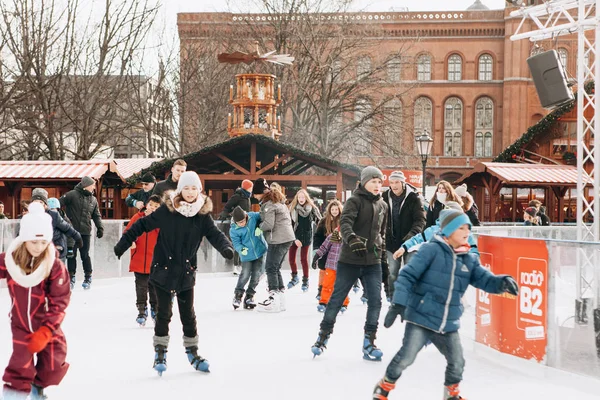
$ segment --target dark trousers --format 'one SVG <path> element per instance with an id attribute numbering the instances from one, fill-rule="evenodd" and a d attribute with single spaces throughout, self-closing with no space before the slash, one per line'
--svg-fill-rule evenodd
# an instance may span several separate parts
<path id="1" fill-rule="evenodd" d="M 366 320 L 364 328 L 365 332 L 376 332 L 382 304 L 381 297 L 382 273 L 381 264 L 377 264 L 364 266 L 347 264 L 338 262 L 337 267 L 337 273 L 333 293 L 325 311 L 323 319 L 320 326 L 322 330 L 332 332 L 338 314 L 346 298 L 357 279 L 361 278 L 365 292 L 368 295 Z"/>
<path id="2" fill-rule="evenodd" d="M 182 323 L 184 336 L 190 338 L 195 338 L 197 335 L 197 328 L 196 317 L 194 307 L 194 288 L 177 294 L 177 301 L 181 322 Z M 155 327 L 155 336 L 162 337 L 169 336 L 169 324 L 173 315 L 172 310 L 173 303 L 172 298 L 172 292 L 164 290 L 158 287 L 155 287 L 157 302 L 157 321 Z"/>
<path id="3" fill-rule="evenodd" d="M 267 276 L 268 286 L 268 290 L 271 291 L 284 290 L 285 287 L 281 273 L 281 266 L 292 243 L 291 241 L 286 243 L 278 244 L 268 244 L 267 256 L 265 266 L 265 271 Z"/>
<path id="4" fill-rule="evenodd" d="M 260 280 L 265 259 L 265 255 L 264 255 L 255 260 L 242 262 L 242 270 L 238 278 L 238 281 L 235 289 L 235 293 L 238 294 L 243 295 L 245 291 L 245 287 L 246 283 L 250 282 L 246 291 L 248 296 L 253 296 L 256 292 L 256 288 Z"/>
<path id="5" fill-rule="evenodd" d="M 156 310 L 157 306 L 157 302 L 155 288 L 149 280 L 149 274 L 138 273 L 134 273 L 135 277 L 136 297 L 136 306 L 140 313 L 144 313 L 148 302 L 148 296 L 151 309 Z"/>
<path id="6" fill-rule="evenodd" d="M 91 236 L 89 235 L 81 235 L 83 243 L 83 247 L 79 249 L 73 247 L 73 257 L 67 259 L 69 274 L 73 277 L 76 273 L 77 261 L 76 259 L 78 251 L 80 256 L 83 266 L 85 277 L 92 277 L 92 265 L 91 260 L 89 255 Z"/>
<path id="7" fill-rule="evenodd" d="M 465 363 L 462 347 L 458 331 L 442 334 L 411 323 L 407 323 L 405 329 L 402 347 L 394 357 L 386 369 L 386 379 L 391 382 L 396 382 L 400 377 L 403 371 L 415 361 L 417 355 L 427 342 L 431 341 L 434 345 L 447 360 L 444 385 L 447 386 L 453 385 L 461 382 Z"/>

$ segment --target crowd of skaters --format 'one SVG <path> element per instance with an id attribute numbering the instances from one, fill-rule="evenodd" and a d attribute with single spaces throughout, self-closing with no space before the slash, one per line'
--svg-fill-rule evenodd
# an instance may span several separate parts
<path id="1" fill-rule="evenodd" d="M 131 248 L 130 268 L 135 276 L 137 323 L 144 325 L 149 316 L 154 322 L 154 367 L 161 375 L 167 368 L 166 357 L 170 342 L 169 326 L 176 297 L 183 330 L 183 346 L 189 362 L 198 371 L 209 372 L 209 362 L 198 353 L 199 341 L 193 304 L 198 249 L 203 237 L 226 259 L 239 259 L 240 271 L 233 298 L 233 307 L 276 313 L 286 311 L 285 291 L 301 284 L 302 291 L 309 291 L 309 266 L 320 270 L 317 288 L 317 310 L 324 314 L 312 350 L 314 356 L 322 355 L 333 332 L 337 316 L 349 306 L 348 294 L 359 280 L 362 284 L 367 305 L 362 348 L 364 359 L 380 362 L 384 352 L 375 344 L 382 304 L 382 289 L 391 305 L 383 324 L 388 328 L 398 316 L 408 323 L 402 346 L 373 392 L 373 399 L 385 400 L 404 369 L 408 367 L 425 344 L 432 342 L 448 361 L 444 385 L 444 399 L 458 400 L 464 362 L 458 331 L 461 310 L 460 299 L 469 283 L 487 292 L 517 294 L 517 284 L 510 276 L 495 276 L 481 267 L 476 244 L 469 228 L 479 225 L 477 206 L 464 184 L 456 188 L 444 180 L 439 182 L 435 193 L 427 207 L 413 187 L 407 184 L 403 172 L 395 171 L 389 177 L 389 191 L 382 192 L 383 173 L 372 165 L 363 169 L 357 187 L 345 203 L 328 194 L 322 212 L 306 190 L 298 190 L 289 204 L 281 186 L 261 178 L 255 181 L 244 180 L 225 206 L 220 219 L 230 221 L 229 238 L 218 228 L 211 216 L 213 208 L 210 198 L 205 195 L 198 174 L 187 170 L 186 161 L 176 160 L 166 180 L 159 182 L 148 172 L 141 177 L 142 189 L 127 196 L 126 203 L 139 210 L 129 222 L 114 250 L 118 258 Z M 85 176 L 78 185 L 59 199 L 49 198 L 44 189 L 34 190 L 29 213 L 23 216 L 20 235 L 0 258 L 0 277 L 8 280 L 10 294 L 16 304 L 22 304 L 27 289 L 33 289 L 52 306 L 45 311 L 38 309 L 28 315 L 35 324 L 22 328 L 13 320 L 13 339 L 26 344 L 16 347 L 3 379 L 5 399 L 42 399 L 44 387 L 58 384 L 68 369 L 64 354 L 49 346 L 59 346 L 65 340 L 59 327 L 76 277 L 76 254 L 80 254 L 84 272 L 83 288 L 90 289 L 93 269 L 88 254 L 93 221 L 98 239 L 103 237 L 103 228 L 94 192 L 95 180 Z M 255 299 L 257 284 L 265 274 L 269 293 L 260 302 Z M 286 284 L 280 270 L 287 255 L 291 269 L 290 281 Z M 17 365 L 12 360 L 27 360 L 27 366 Z M 459 290 L 451 288 L 455 280 L 460 280 Z M 302 281 L 296 259 L 299 251 Z M 38 361 L 35 365 L 31 362 L 35 353 Z"/>

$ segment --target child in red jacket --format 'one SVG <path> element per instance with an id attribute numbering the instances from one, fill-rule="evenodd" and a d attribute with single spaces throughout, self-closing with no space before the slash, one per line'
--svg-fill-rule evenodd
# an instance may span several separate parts
<path id="1" fill-rule="evenodd" d="M 138 315 L 135 321 L 141 326 L 145 326 L 148 315 L 147 301 L 149 296 L 149 300 L 151 311 L 151 317 L 156 323 L 156 312 L 157 302 L 155 289 L 149 280 L 150 272 L 154 249 L 157 241 L 159 229 L 155 229 L 138 237 L 131 247 L 131 259 L 129 269 L 130 272 L 134 272 L 136 292 L 136 304 L 138 311 Z M 125 232 L 139 219 L 149 215 L 161 206 L 162 201 L 158 195 L 151 195 L 145 207 L 133 216 L 123 232 Z"/>
<path id="2" fill-rule="evenodd" d="M 3 376 L 4 385 L 3 394 L 5 400 L 24 400 L 28 397 L 32 400 L 44 399 L 43 389 L 51 385 L 59 385 L 66 373 L 69 365 L 66 361 L 66 342 L 61 326 L 70 298 L 69 276 L 66 267 L 56 256 L 56 251 L 52 243 L 53 233 L 51 217 L 45 213 L 43 206 L 33 202 L 29 207 L 29 213 L 21 219 L 19 236 L 13 240 L 5 253 L 0 254 L 0 279 L 6 279 L 9 293 L 13 304 L 10 315 L 13 344 L 13 352 Z M 34 353 L 38 359 L 34 362 Z"/>

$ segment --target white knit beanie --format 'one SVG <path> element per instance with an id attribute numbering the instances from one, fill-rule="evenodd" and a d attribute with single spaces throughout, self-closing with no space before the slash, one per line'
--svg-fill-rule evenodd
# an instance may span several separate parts
<path id="1" fill-rule="evenodd" d="M 22 217 L 20 224 L 19 237 L 22 241 L 45 240 L 51 243 L 53 236 L 52 217 L 45 212 L 44 206 L 39 203 L 34 202 L 28 205 L 28 213 Z"/>
<path id="2" fill-rule="evenodd" d="M 466 184 L 462 184 L 455 189 L 455 193 L 459 196 L 462 197 L 466 197 L 467 193 L 467 186 Z"/>
<path id="3" fill-rule="evenodd" d="M 185 186 L 195 186 L 200 193 L 202 190 L 202 185 L 199 177 L 197 173 L 193 171 L 186 171 L 180 176 L 176 190 L 176 194 L 180 194 Z"/>

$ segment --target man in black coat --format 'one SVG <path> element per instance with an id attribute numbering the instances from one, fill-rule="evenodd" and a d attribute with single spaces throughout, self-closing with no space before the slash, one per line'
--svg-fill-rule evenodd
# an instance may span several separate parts
<path id="1" fill-rule="evenodd" d="M 164 202 L 163 196 L 165 192 L 170 191 L 176 191 L 179 179 L 184 172 L 186 172 L 187 164 L 184 160 L 178 158 L 174 163 L 171 169 L 171 173 L 166 180 L 161 181 L 156 184 L 152 193 L 152 195 L 158 195 Z"/>
<path id="2" fill-rule="evenodd" d="M 96 235 L 99 239 L 103 237 L 104 230 L 98 205 L 97 199 L 93 194 L 96 183 L 93 178 L 85 176 L 75 188 L 75 189 L 68 192 L 59 199 L 61 206 L 65 211 L 74 228 L 81 234 L 83 245 L 79 250 L 80 256 L 83 266 L 85 277 L 82 285 L 85 289 L 89 289 L 92 281 L 92 265 L 89 253 L 91 240 L 92 228 L 91 221 L 93 220 L 97 230 Z M 74 248 L 73 257 L 67 259 L 69 272 L 71 279 L 71 286 L 74 286 L 77 263 L 77 249 Z"/>
<path id="3" fill-rule="evenodd" d="M 386 249 L 389 271 L 388 286 L 386 292 L 389 298 L 393 298 L 394 287 L 394 283 L 397 278 L 400 268 L 400 259 L 394 259 L 393 254 L 408 239 L 418 234 L 422 233 L 426 223 L 426 218 L 422 203 L 417 192 L 407 185 L 405 176 L 402 171 L 395 171 L 390 174 L 389 179 L 390 189 L 383 194 L 382 198 L 388 205 L 388 214 L 386 232 Z"/>
<path id="4" fill-rule="evenodd" d="M 142 189 L 128 195 L 125 201 L 128 206 L 138 208 L 136 209 L 141 210 L 144 208 L 153 192 L 156 182 L 156 178 L 150 173 L 146 173 L 141 177 Z"/>

